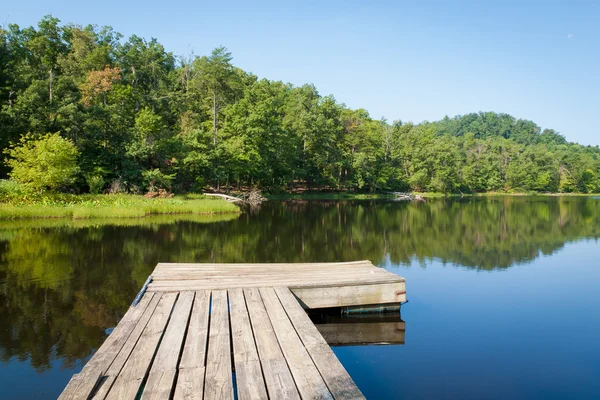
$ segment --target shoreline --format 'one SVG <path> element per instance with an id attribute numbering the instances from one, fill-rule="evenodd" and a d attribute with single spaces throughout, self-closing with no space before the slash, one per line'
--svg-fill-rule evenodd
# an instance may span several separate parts
<path id="1" fill-rule="evenodd" d="M 35 199 L 23 199 L 16 201 L 0 203 L 0 221 L 44 219 L 88 220 L 119 219 L 137 219 L 155 216 L 166 216 L 193 215 L 202 216 L 239 214 L 243 211 L 236 205 L 216 197 L 207 197 L 196 194 L 179 195 L 172 198 L 157 198 L 147 199 L 140 195 L 59 195 L 42 196 Z M 267 200 L 279 201 L 292 200 L 332 200 L 336 201 L 351 200 L 364 200 L 393 199 L 395 195 L 387 193 L 372 193 L 332 192 L 328 193 L 311 193 L 266 195 Z M 428 192 L 410 192 L 428 199 L 440 198 L 505 197 L 594 197 L 600 194 L 564 193 L 507 193 L 497 192 L 466 194 L 448 194 Z"/>
<path id="2" fill-rule="evenodd" d="M 338 192 L 322 193 L 317 193 L 287 194 L 265 195 L 268 200 L 365 200 L 388 199 L 393 199 L 396 195 L 385 193 L 374 193 L 370 194 L 364 193 Z M 406 192 L 415 195 L 419 195 L 425 198 L 457 198 L 480 197 L 502 197 L 504 196 L 517 197 L 591 197 L 600 196 L 600 193 L 529 193 L 519 192 L 515 193 L 495 192 L 461 194 L 453 193 L 448 194 L 431 192 Z"/>

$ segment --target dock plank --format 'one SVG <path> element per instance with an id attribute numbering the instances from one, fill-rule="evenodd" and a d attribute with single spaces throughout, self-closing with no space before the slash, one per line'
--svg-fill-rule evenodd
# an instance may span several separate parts
<path id="1" fill-rule="evenodd" d="M 182 369 L 179 369 L 176 387 L 173 399 L 176 400 L 203 400 L 204 384 L 205 366 L 200 366 L 198 367 L 190 367 Z"/>
<path id="2" fill-rule="evenodd" d="M 254 288 L 244 289 L 244 293 L 260 360 L 269 397 L 272 399 L 301 399 L 284 356 L 278 343 L 277 339 L 258 289 Z"/>
<path id="3" fill-rule="evenodd" d="M 359 304 L 364 305 L 369 305 L 393 303 L 400 303 L 406 301 L 406 290 L 405 283 L 400 281 L 373 284 L 365 280 L 362 284 L 358 285 L 340 287 L 336 286 L 328 287 L 313 287 L 309 288 L 303 287 L 295 287 L 288 285 L 296 296 L 309 308 L 317 308 L 340 307 Z"/>
<path id="4" fill-rule="evenodd" d="M 187 335 L 179 367 L 180 369 L 204 367 L 205 365 L 209 325 L 210 303 L 211 296 L 210 291 L 196 291 L 195 296 L 194 303 L 189 323 L 189 329 L 190 335 Z"/>
<path id="5" fill-rule="evenodd" d="M 404 322 L 392 320 L 377 324 L 354 325 L 359 331 L 340 323 L 321 327 L 323 334 L 312 322 L 303 308 L 397 306 L 406 299 L 405 280 L 366 261 L 344 263 L 266 264 L 158 264 L 153 274 L 153 280 L 137 307 L 131 307 L 108 338 L 79 374 L 75 374 L 61 395 L 60 399 L 170 399 L 181 400 L 226 399 L 254 400 L 265 399 L 365 399 L 327 343 L 324 334 L 334 343 L 351 344 L 387 338 L 396 339 L 404 330 Z"/>
<path id="6" fill-rule="evenodd" d="M 147 324 L 154 312 L 163 294 L 161 293 L 157 293 L 152 297 L 150 302 L 134 329 L 121 350 L 113 362 L 105 373 L 100 387 L 97 390 L 93 396 L 93 399 L 104 399 L 108 393 L 115 381 L 140 337 Z M 142 300 L 148 295 L 147 293 Z"/>
<path id="7" fill-rule="evenodd" d="M 272 325 L 297 387 L 302 398 L 317 399 L 331 399 L 333 398 L 319 371 L 306 350 L 294 327 L 288 317 L 273 288 L 261 288 L 260 293 L 264 303 Z"/>
<path id="8" fill-rule="evenodd" d="M 149 294 L 143 297 L 135 307 L 130 307 L 111 334 L 84 367 L 75 380 L 71 380 L 59 398 L 63 400 L 87 399 L 104 373 L 109 367 L 125 344 L 141 317 L 153 298 L 154 294 Z"/>
<path id="9" fill-rule="evenodd" d="M 364 399 L 364 397 L 341 363 L 337 358 L 329 346 L 288 288 L 282 287 L 274 289 L 290 320 L 297 332 L 302 342 L 326 383 L 331 393 L 335 399 Z"/>
<path id="10" fill-rule="evenodd" d="M 187 328 L 194 297 L 194 292 L 182 292 L 179 295 L 167 327 L 155 357 L 146 382 L 142 398 L 144 400 L 169 399 L 173 390 L 173 385 L 177 371 L 177 366 L 184 338 Z"/>
<path id="11" fill-rule="evenodd" d="M 251 399 L 251 400 L 264 399 L 268 398 L 266 390 L 254 337 L 244 296 L 242 289 L 233 289 L 228 291 L 230 310 L 230 315 L 234 360 L 236 374 L 237 390 L 238 398 L 242 400 Z"/>
<path id="12" fill-rule="evenodd" d="M 174 397 L 175 400 L 199 400 L 203 399 L 204 389 L 205 365 L 208 339 L 210 304 L 211 295 L 209 291 L 197 291 L 195 294 L 194 302 L 189 322 L 188 332 L 179 365 L 179 370 Z"/>
<path id="13" fill-rule="evenodd" d="M 210 319 L 209 337 L 204 388 L 204 398 L 208 400 L 213 399 L 233 399 L 233 389 L 230 338 L 229 318 L 227 292 L 223 290 L 212 291 L 212 301 Z"/>
<path id="14" fill-rule="evenodd" d="M 136 396 L 150 367 L 151 362 L 172 310 L 177 297 L 177 293 L 164 293 L 160 300 L 141 336 L 122 369 L 109 392 L 106 398 L 111 400 L 134 399 Z"/>

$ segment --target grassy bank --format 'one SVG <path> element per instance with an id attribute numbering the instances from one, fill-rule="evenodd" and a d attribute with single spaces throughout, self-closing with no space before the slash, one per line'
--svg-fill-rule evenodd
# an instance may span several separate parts
<path id="1" fill-rule="evenodd" d="M 158 198 L 147 199 L 142 196 L 128 195 L 68 195 L 60 194 L 14 200 L 0 204 L 0 219 L 45 218 L 63 218 L 80 219 L 103 218 L 138 218 L 152 215 L 171 214 L 198 214 L 203 215 L 233 213 L 239 213 L 240 209 L 236 205 L 217 198 L 206 198 L 197 195 L 181 196 L 162 199 Z"/>

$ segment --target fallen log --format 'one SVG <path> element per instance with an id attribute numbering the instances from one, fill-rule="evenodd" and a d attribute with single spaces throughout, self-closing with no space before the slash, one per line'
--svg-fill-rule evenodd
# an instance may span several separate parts
<path id="1" fill-rule="evenodd" d="M 244 202 L 244 200 L 240 198 L 228 195 L 217 193 L 204 193 L 204 195 L 209 196 L 221 197 L 227 201 L 232 202 Z"/>
<path id="2" fill-rule="evenodd" d="M 386 193 L 393 194 L 396 198 L 397 200 L 404 201 L 417 201 L 424 202 L 425 200 L 423 196 L 419 194 L 406 193 L 400 192 L 388 192 Z"/>

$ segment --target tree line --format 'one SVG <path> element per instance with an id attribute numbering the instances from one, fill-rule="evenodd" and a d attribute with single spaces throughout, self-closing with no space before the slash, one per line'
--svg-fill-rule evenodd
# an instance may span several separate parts
<path id="1" fill-rule="evenodd" d="M 45 16 L 36 27 L 21 28 L 14 23 L 0 30 L 0 148 L 4 153 L 0 176 L 36 186 L 72 192 L 105 191 L 110 187 L 137 193 L 152 187 L 161 187 L 180 192 L 201 190 L 210 187 L 221 190 L 254 187 L 275 193 L 296 188 L 368 191 L 433 191 L 446 193 L 499 191 L 600 192 L 600 148 L 567 142 L 558 132 L 506 114 L 483 112 L 417 124 L 374 119 L 363 109 L 352 110 L 329 96 L 322 96 L 313 85 L 298 86 L 260 78 L 233 65 L 231 55 L 224 46 L 214 49 L 210 55 L 176 57 L 155 39 L 147 40 L 133 34 L 127 41 L 110 27 L 63 25 L 55 17 Z"/>

